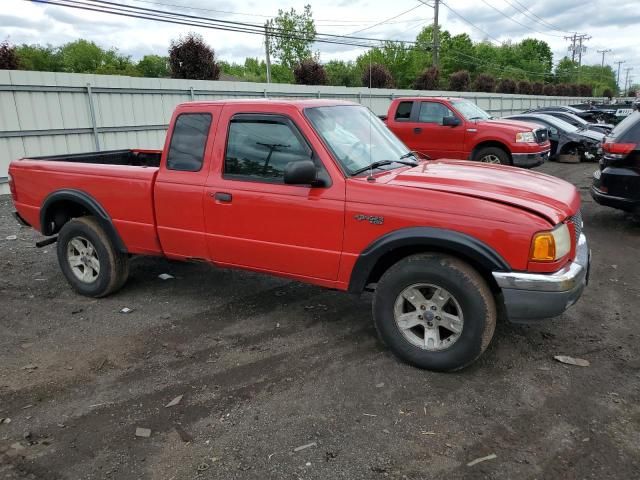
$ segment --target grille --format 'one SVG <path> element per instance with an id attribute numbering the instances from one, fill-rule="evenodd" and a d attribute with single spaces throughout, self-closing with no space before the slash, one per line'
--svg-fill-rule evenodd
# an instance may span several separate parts
<path id="1" fill-rule="evenodd" d="M 576 213 L 568 218 L 569 222 L 573 223 L 575 231 L 575 242 L 577 246 L 577 244 L 581 234 L 583 226 L 583 222 L 582 215 L 579 209 Z"/>
<path id="2" fill-rule="evenodd" d="M 534 133 L 536 140 L 537 143 L 543 143 L 547 141 L 548 139 L 548 130 L 543 128 L 535 131 Z"/>

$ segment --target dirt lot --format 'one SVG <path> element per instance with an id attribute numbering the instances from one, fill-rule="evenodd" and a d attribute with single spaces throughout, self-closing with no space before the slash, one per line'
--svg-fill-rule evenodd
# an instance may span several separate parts
<path id="1" fill-rule="evenodd" d="M 484 478 L 509 479 L 637 478 L 640 467 L 640 359 L 638 355 L 640 297 L 639 224 L 622 213 L 595 205 L 587 193 L 593 164 L 572 165 L 548 164 L 541 169 L 577 184 L 583 193 L 585 227 L 593 252 L 591 283 L 580 303 L 558 319 L 527 326 L 500 324 L 489 350 L 476 364 L 457 374 L 437 374 L 412 368 L 397 361 L 376 339 L 367 294 L 361 298 L 255 274 L 141 258 L 134 260 L 130 281 L 119 294 L 97 301 L 73 294 L 56 265 L 55 246 L 35 249 L 36 234 L 12 221 L 10 198 L 0 198 L 0 418 L 11 418 L 0 425 L 0 477 L 10 479 L 137 479 L 252 478 L 259 479 Z M 588 368 L 563 365 L 552 358 L 560 353 L 590 360 Z M 150 438 L 135 437 L 136 427 L 151 428 Z M 466 463 L 493 453 L 497 458 L 470 466 Z M 177 395 L 184 395 L 179 405 L 164 408 Z M 163 281 L 157 275 L 168 272 L 177 278 Z M 118 313 L 124 306 L 134 310 L 129 314 Z"/>

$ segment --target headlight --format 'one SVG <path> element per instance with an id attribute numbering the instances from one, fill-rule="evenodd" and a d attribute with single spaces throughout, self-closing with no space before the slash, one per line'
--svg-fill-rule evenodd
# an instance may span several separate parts
<path id="1" fill-rule="evenodd" d="M 530 260 L 534 261 L 549 262 L 555 261 L 560 259 L 569 253 L 571 249 L 571 239 L 568 227 L 563 223 L 558 226 L 551 231 L 539 232 L 534 235 L 531 246 Z"/>
<path id="2" fill-rule="evenodd" d="M 531 130 L 530 132 L 521 132 L 516 134 L 516 142 L 519 143 L 535 143 L 535 139 L 534 134 Z"/>

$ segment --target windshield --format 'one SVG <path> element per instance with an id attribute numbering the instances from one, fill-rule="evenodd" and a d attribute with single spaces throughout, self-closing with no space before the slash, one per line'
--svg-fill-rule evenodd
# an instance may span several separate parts
<path id="1" fill-rule="evenodd" d="M 339 105 L 335 106 L 313 107 L 305 109 L 305 114 L 318 134 L 326 144 L 347 173 L 350 175 L 374 162 L 387 160 L 396 161 L 409 152 L 408 148 L 392 133 L 387 129 L 383 122 L 366 107 L 355 105 Z M 397 168 L 400 164 L 395 163 L 384 168 Z"/>
<path id="2" fill-rule="evenodd" d="M 492 118 L 488 113 L 473 103 L 465 100 L 455 100 L 451 101 L 452 105 L 468 120 L 472 120 L 479 119 L 484 120 Z"/>

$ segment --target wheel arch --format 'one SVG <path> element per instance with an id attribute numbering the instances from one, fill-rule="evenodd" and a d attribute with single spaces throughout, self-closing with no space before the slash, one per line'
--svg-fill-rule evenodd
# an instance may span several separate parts
<path id="1" fill-rule="evenodd" d="M 368 284 L 376 283 L 385 271 L 391 266 L 400 260 L 414 254 L 431 252 L 447 254 L 458 258 L 468 263 L 480 273 L 494 292 L 499 290 L 492 275 L 492 271 L 511 271 L 509 264 L 492 248 L 484 243 L 466 234 L 450 230 L 430 227 L 411 227 L 391 232 L 376 240 L 364 249 L 356 261 L 351 276 L 348 291 L 352 293 L 361 293 Z"/>
<path id="2" fill-rule="evenodd" d="M 477 153 L 482 149 L 491 147 L 498 148 L 504 151 L 512 162 L 512 157 L 511 152 L 509 148 L 505 143 L 498 140 L 484 140 L 475 145 L 472 150 L 469 159 L 474 160 Z"/>
<path id="3" fill-rule="evenodd" d="M 79 190 L 71 189 L 63 189 L 49 194 L 45 199 L 40 210 L 40 220 L 41 234 L 49 236 L 58 233 L 65 223 L 74 218 L 89 215 L 94 216 L 99 224 L 115 247 L 120 252 L 127 253 L 126 247 L 107 212 L 97 200 L 87 193 Z"/>

